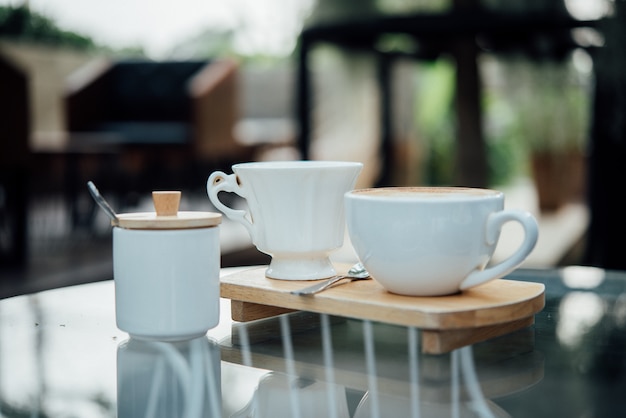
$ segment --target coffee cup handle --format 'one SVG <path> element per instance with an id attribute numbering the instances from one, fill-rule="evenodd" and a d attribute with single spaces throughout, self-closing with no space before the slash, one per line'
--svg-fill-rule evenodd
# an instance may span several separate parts
<path id="1" fill-rule="evenodd" d="M 220 171 L 216 171 L 211 174 L 207 182 L 207 193 L 210 200 L 216 208 L 225 214 L 231 220 L 241 223 L 247 230 L 253 241 L 255 240 L 253 224 L 248 219 L 246 210 L 235 210 L 225 205 L 219 200 L 218 195 L 221 191 L 234 193 L 244 198 L 247 198 L 242 194 L 240 186 L 239 186 L 236 174 L 232 174 L 228 175 Z"/>
<path id="2" fill-rule="evenodd" d="M 507 275 L 520 265 L 532 251 L 538 239 L 538 227 L 537 222 L 533 215 L 528 212 L 519 210 L 504 210 L 490 215 L 486 223 L 486 238 L 489 245 L 493 245 L 497 243 L 502 226 L 509 221 L 515 221 L 521 224 L 524 230 L 524 240 L 513 254 L 501 262 L 482 270 L 477 270 L 470 273 L 460 285 L 460 290 L 464 290 Z"/>

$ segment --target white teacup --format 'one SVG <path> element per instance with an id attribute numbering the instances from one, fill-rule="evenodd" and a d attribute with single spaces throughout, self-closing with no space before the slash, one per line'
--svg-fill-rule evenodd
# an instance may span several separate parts
<path id="1" fill-rule="evenodd" d="M 350 238 L 358 256 L 375 280 L 392 293 L 419 296 L 431 296 L 452 294 L 506 275 L 520 265 L 534 248 L 538 237 L 538 228 L 536 220 L 529 212 L 516 210 L 504 210 L 504 193 L 495 190 L 447 187 L 392 187 L 357 190 L 346 193 L 345 198 L 346 219 Z M 514 253 L 500 263 L 487 267 L 499 239 L 502 225 L 510 221 L 518 222 L 523 227 L 525 234 L 524 240 Z"/>
<path id="2" fill-rule="evenodd" d="M 211 174 L 207 183 L 207 192 L 212 203 L 229 218 L 242 224 L 246 227 L 256 247 L 261 251 L 272 256 L 272 260 L 266 272 L 266 277 L 287 280 L 310 280 L 330 277 L 337 274 L 328 257 L 329 253 L 343 244 L 345 225 L 343 197 L 346 192 L 352 190 L 363 164 L 354 162 L 314 161 L 283 161 L 279 162 L 258 162 L 237 164 L 232 167 L 234 174 L 228 175 L 220 171 Z M 247 200 L 248 210 L 235 210 L 226 206 L 219 200 L 218 195 L 222 191 L 235 193 Z"/>

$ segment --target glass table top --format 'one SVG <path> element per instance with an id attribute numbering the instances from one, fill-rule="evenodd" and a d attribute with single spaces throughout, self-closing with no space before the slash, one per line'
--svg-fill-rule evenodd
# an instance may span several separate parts
<path id="1" fill-rule="evenodd" d="M 535 316 L 535 325 L 500 337 L 437 356 L 420 352 L 420 331 L 412 328 L 304 312 L 298 312 L 243 324 L 230 320 L 230 300 L 221 299 L 221 322 L 204 337 L 181 343 L 154 342 L 131 339 L 115 325 L 113 281 L 76 286 L 0 300 L 0 417 L 392 417 L 626 417 L 626 274 L 591 268 L 572 267 L 558 270 L 518 270 L 506 278 L 546 284 L 546 307 Z"/>

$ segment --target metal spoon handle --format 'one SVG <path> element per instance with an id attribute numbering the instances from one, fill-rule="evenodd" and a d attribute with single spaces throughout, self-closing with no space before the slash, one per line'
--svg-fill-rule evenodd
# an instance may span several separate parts
<path id="1" fill-rule="evenodd" d="M 99 206 L 104 210 L 107 215 L 111 218 L 113 225 L 117 225 L 119 222 L 118 218 L 115 212 L 108 203 L 102 196 L 99 192 L 95 185 L 92 181 L 88 181 L 87 185 L 91 195 Z"/>
<path id="2" fill-rule="evenodd" d="M 296 295 L 304 295 L 313 294 L 321 291 L 326 289 L 342 279 L 349 278 L 349 276 L 341 275 L 337 275 L 308 287 L 292 291 L 289 293 Z"/>

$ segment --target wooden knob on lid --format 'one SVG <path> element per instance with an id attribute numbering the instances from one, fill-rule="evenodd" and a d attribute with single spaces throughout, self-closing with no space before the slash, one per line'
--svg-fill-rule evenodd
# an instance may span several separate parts
<path id="1" fill-rule="evenodd" d="M 119 227 L 129 229 L 155 230 L 178 229 L 208 228 L 218 226 L 221 222 L 221 214 L 210 212 L 178 211 L 181 197 L 181 191 L 156 191 L 152 193 L 155 212 L 143 212 L 122 214 L 118 214 L 119 220 Z"/>
<path id="2" fill-rule="evenodd" d="M 176 216 L 179 208 L 181 196 L 181 191 L 153 191 L 152 195 L 155 208 L 157 216 Z"/>

